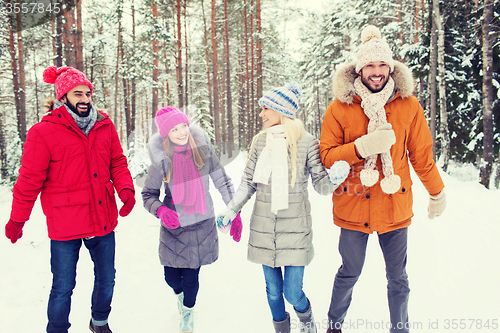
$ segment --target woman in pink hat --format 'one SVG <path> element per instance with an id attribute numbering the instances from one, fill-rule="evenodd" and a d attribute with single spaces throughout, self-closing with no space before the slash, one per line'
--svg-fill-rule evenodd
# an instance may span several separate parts
<path id="1" fill-rule="evenodd" d="M 167 283 L 174 291 L 178 298 L 178 309 L 181 316 L 180 332 L 193 332 L 193 309 L 199 287 L 198 278 L 201 266 L 213 263 L 218 257 L 218 240 L 213 203 L 209 191 L 209 179 L 210 177 L 227 205 L 234 195 L 233 185 L 212 149 L 206 136 L 200 128 L 190 125 L 188 117 L 176 108 L 169 106 L 158 111 L 155 120 L 158 126 L 159 132 L 151 137 L 149 145 L 151 162 L 142 195 L 145 208 L 153 215 L 161 220 L 159 255 L 161 263 L 164 267 L 165 279 Z M 238 215 L 231 227 L 231 234 L 236 242 L 241 238 L 241 219 Z M 160 190 L 163 184 L 165 194 L 163 200 L 160 200 Z"/>

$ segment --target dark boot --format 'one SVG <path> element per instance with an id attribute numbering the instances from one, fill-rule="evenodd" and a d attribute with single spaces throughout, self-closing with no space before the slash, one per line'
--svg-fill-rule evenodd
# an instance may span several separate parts
<path id="1" fill-rule="evenodd" d="M 309 302 L 309 306 L 306 312 L 301 312 L 297 311 L 294 307 L 294 309 L 300 321 L 300 333 L 317 333 L 316 323 L 315 323 L 312 311 L 311 305 Z"/>
<path id="2" fill-rule="evenodd" d="M 91 318 L 89 326 L 90 330 L 94 333 L 112 333 L 112 332 L 109 327 L 108 324 L 106 324 L 102 326 L 95 326 L 93 323 L 92 319 Z"/>
<path id="3" fill-rule="evenodd" d="M 341 333 L 343 332 L 339 329 L 328 328 L 326 333 Z"/>
<path id="4" fill-rule="evenodd" d="M 273 322 L 276 333 L 290 333 L 291 328 L 290 317 L 289 313 L 287 311 L 286 316 L 286 317 L 283 321 L 277 322 L 273 320 Z"/>

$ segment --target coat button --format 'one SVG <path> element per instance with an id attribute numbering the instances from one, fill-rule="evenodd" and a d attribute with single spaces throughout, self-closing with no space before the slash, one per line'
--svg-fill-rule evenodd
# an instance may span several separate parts
<path id="1" fill-rule="evenodd" d="M 94 178 L 97 178 L 97 173 L 95 173 L 94 176 Z"/>
<path id="2" fill-rule="evenodd" d="M 107 226 L 105 226 L 104 229 L 104 231 L 107 231 Z"/>
<path id="3" fill-rule="evenodd" d="M 347 187 L 344 187 L 343 191 L 346 192 L 347 192 Z"/>
<path id="4" fill-rule="evenodd" d="M 370 195 L 368 194 L 367 193 L 365 197 L 368 199 L 370 198 Z"/>
<path id="5" fill-rule="evenodd" d="M 364 225 L 365 227 L 369 227 L 369 223 L 365 223 Z"/>
<path id="6" fill-rule="evenodd" d="M 403 194 L 406 190 L 405 188 L 402 188 L 402 189 Z"/>
<path id="7" fill-rule="evenodd" d="M 62 117 L 61 114 L 58 114 L 58 117 L 61 118 Z"/>
<path id="8" fill-rule="evenodd" d="M 102 201 L 99 201 L 98 204 L 101 205 L 102 203 Z"/>

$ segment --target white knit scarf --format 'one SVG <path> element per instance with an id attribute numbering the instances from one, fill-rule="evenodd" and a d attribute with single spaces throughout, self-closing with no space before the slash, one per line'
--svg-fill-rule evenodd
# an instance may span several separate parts
<path id="1" fill-rule="evenodd" d="M 278 125 L 268 128 L 266 135 L 266 144 L 259 157 L 255 167 L 253 179 L 254 182 L 269 185 L 269 181 L 271 177 L 271 212 L 277 214 L 278 210 L 284 209 L 288 209 L 288 157 L 286 139 L 283 125 Z"/>
<path id="2" fill-rule="evenodd" d="M 395 85 L 394 80 L 390 76 L 385 86 L 380 92 L 374 93 L 369 90 L 363 83 L 358 75 L 354 82 L 354 86 L 357 94 L 362 98 L 361 105 L 365 114 L 369 120 L 368 128 L 367 132 L 369 133 L 375 130 L 379 127 L 387 122 L 386 114 L 384 106 L 393 95 Z M 381 158 L 383 172 L 385 177 L 381 182 L 381 186 L 383 191 L 388 194 L 392 194 L 398 191 L 400 187 L 400 176 L 394 175 L 394 171 L 390 151 L 388 151 L 380 154 Z M 378 171 L 375 169 L 378 155 L 372 155 L 365 158 L 364 170 L 361 171 L 360 178 L 363 185 L 368 187 L 372 186 L 378 181 L 379 177 Z"/>

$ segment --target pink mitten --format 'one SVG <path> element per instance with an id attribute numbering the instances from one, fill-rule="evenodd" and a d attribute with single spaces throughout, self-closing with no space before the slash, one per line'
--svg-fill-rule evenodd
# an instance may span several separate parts
<path id="1" fill-rule="evenodd" d="M 178 214 L 174 211 L 165 206 L 162 206 L 158 208 L 157 212 L 157 216 L 158 216 L 165 227 L 171 229 L 175 229 L 179 227 L 180 223 L 179 219 L 178 218 Z"/>
<path id="2" fill-rule="evenodd" d="M 240 213 L 238 213 L 231 223 L 230 235 L 232 236 L 234 241 L 239 242 L 241 238 L 242 228 L 242 221 L 240 215 Z"/>

